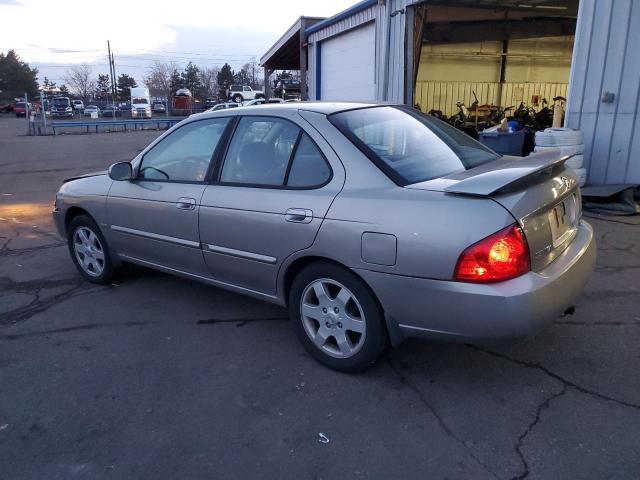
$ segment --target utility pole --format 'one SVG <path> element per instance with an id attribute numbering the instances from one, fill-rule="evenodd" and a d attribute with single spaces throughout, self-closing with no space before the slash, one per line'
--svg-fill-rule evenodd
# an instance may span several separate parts
<path id="1" fill-rule="evenodd" d="M 117 97 L 117 79 L 115 66 L 114 55 L 112 51 L 111 56 L 111 63 L 113 70 L 113 74 L 114 82 L 113 89 L 114 97 Z"/>
<path id="2" fill-rule="evenodd" d="M 110 75 L 111 83 L 111 88 L 112 104 L 115 105 L 115 83 L 114 75 L 115 71 L 112 63 L 113 59 L 110 48 L 110 42 L 108 39 L 107 43 L 108 51 L 108 59 Z"/>

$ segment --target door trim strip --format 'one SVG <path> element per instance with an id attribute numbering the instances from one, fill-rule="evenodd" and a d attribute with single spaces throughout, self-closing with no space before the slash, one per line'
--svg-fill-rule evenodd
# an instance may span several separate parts
<path id="1" fill-rule="evenodd" d="M 129 228 L 115 225 L 111 225 L 111 229 L 119 232 L 133 235 L 167 242 L 177 244 L 182 246 L 186 246 L 194 248 L 200 248 L 201 244 L 197 242 L 169 236 Z"/>
<path id="2" fill-rule="evenodd" d="M 255 261 L 268 264 L 275 264 L 278 260 L 274 257 L 268 256 L 245 251 L 239 250 L 208 244 L 207 246 L 209 251 L 222 254 Z"/>

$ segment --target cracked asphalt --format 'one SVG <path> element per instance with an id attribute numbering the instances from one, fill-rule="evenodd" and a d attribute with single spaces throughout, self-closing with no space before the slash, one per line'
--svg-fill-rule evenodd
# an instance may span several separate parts
<path id="1" fill-rule="evenodd" d="M 113 286 L 99 287 L 84 282 L 74 269 L 65 246 L 56 234 L 49 215 L 55 192 L 65 177 L 105 168 L 113 162 L 131 158 L 159 133 L 154 131 L 25 138 L 24 120 L 1 116 L 0 121 L 0 479 L 292 478 L 297 479 L 392 478 L 475 479 L 640 479 L 640 226 L 592 219 L 599 242 L 598 266 L 572 316 L 557 319 L 536 336 L 516 344 L 491 346 L 457 345 L 412 340 L 387 353 L 374 368 L 361 375 L 338 374 L 315 363 L 295 340 L 283 309 L 211 287 L 131 266 Z M 319 432 L 327 436 L 330 443 L 319 443 Z"/>

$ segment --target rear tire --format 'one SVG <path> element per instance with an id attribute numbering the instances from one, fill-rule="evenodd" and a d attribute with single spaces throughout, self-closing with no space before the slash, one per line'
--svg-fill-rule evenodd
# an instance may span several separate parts
<path id="1" fill-rule="evenodd" d="M 113 278 L 115 273 L 115 268 L 111 260 L 107 243 L 100 229 L 93 219 L 87 215 L 79 215 L 72 219 L 67 229 L 67 241 L 69 250 L 73 261 L 81 275 L 90 282 L 98 284 L 109 284 Z"/>
<path id="2" fill-rule="evenodd" d="M 238 94 L 237 94 L 232 97 L 232 98 L 235 103 L 241 103 L 243 100 L 242 96 Z"/>
<path id="3" fill-rule="evenodd" d="M 293 328 L 301 342 L 310 355 L 324 365 L 332 369 L 345 372 L 359 372 L 373 365 L 386 346 L 388 338 L 382 310 L 375 296 L 364 282 L 352 272 L 340 266 L 327 262 L 315 262 L 306 267 L 295 277 L 289 293 L 289 312 Z"/>

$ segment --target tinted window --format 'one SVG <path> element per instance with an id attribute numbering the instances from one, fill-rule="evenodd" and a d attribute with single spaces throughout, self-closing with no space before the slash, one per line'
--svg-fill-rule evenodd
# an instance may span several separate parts
<path id="1" fill-rule="evenodd" d="M 311 187 L 325 184 L 331 178 L 331 171 L 326 161 L 316 146 L 306 134 L 303 134 L 298 145 L 291 167 L 287 182 L 287 186 L 298 187 Z"/>
<path id="2" fill-rule="evenodd" d="M 283 185 L 291 154 L 299 133 L 299 128 L 290 122 L 281 119 L 265 117 L 243 117 L 238 124 L 226 157 L 221 176 L 221 181 L 234 183 L 279 186 Z"/>
<path id="3" fill-rule="evenodd" d="M 251 91 L 251 88 L 248 86 L 244 86 L 243 89 L 245 91 Z"/>
<path id="4" fill-rule="evenodd" d="M 330 121 L 375 162 L 396 182 L 403 185 L 425 181 L 468 169 L 498 158 L 497 154 L 457 129 L 435 118 L 416 111 L 395 107 L 377 107 L 353 110 L 330 115 Z"/>
<path id="5" fill-rule="evenodd" d="M 221 137 L 228 122 L 228 118 L 219 118 L 193 122 L 186 124 L 171 133 L 144 155 L 138 177 L 147 179 L 160 180 L 193 181 L 198 183 L 204 180 L 215 149 Z"/>

